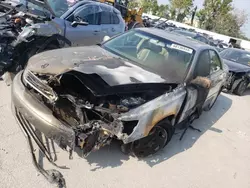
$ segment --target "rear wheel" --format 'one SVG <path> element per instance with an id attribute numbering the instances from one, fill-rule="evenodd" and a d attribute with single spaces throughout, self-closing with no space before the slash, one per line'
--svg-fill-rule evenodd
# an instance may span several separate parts
<path id="1" fill-rule="evenodd" d="M 145 137 L 141 139 L 134 141 L 131 146 L 132 153 L 137 157 L 139 158 L 143 158 L 154 154 L 160 150 L 171 140 L 174 130 L 172 126 L 169 122 L 170 121 L 163 121 L 154 126 L 148 135 L 148 136 Z"/>
<path id="2" fill-rule="evenodd" d="M 241 81 L 235 89 L 234 92 L 236 95 L 242 96 L 246 90 L 248 86 L 249 82 L 248 84 L 248 81 Z"/>

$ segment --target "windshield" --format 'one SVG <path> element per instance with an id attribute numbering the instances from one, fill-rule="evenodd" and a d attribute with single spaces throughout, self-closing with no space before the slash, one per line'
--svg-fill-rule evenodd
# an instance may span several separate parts
<path id="1" fill-rule="evenodd" d="M 38 11 L 43 12 L 47 14 L 50 14 L 50 10 L 52 10 L 56 17 L 60 17 L 61 16 L 72 6 L 80 0 L 47 0 L 47 1 L 49 8 L 45 8 L 47 7 L 42 5 L 37 5 L 28 0 L 13 0 L 13 1 L 22 3 L 24 5 L 30 10 L 34 11 Z"/>
<path id="2" fill-rule="evenodd" d="M 229 48 L 224 50 L 220 53 L 220 54 L 222 58 L 228 60 L 236 62 L 242 64 L 250 66 L 250 52 L 245 51 L 241 50 L 231 49 L 233 48 Z"/>
<path id="3" fill-rule="evenodd" d="M 181 83 L 185 78 L 186 73 L 194 55 L 194 50 L 190 48 L 166 39 L 161 38 L 151 34 L 141 31 L 130 31 L 106 42 L 103 46 L 105 49 L 119 56 L 129 60 L 140 66 L 144 67 L 160 75 L 173 83 Z"/>
<path id="4" fill-rule="evenodd" d="M 47 0 L 48 4 L 53 11 L 57 17 L 58 17 L 62 16 L 65 12 L 69 10 L 69 8 L 78 2 L 80 0 Z"/>

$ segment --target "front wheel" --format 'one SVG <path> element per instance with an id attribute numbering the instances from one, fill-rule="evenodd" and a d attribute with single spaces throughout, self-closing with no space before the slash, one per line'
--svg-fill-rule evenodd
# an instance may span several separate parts
<path id="1" fill-rule="evenodd" d="M 249 82 L 244 80 L 242 81 L 241 81 L 235 89 L 234 92 L 236 95 L 242 96 L 246 90 L 248 86 Z"/>
<path id="2" fill-rule="evenodd" d="M 139 158 L 143 158 L 154 154 L 163 148 L 171 139 L 174 132 L 174 128 L 172 126 L 169 121 L 162 121 L 153 127 L 149 134 L 145 137 L 141 139 L 134 141 L 131 146 L 132 153 L 137 157 Z"/>

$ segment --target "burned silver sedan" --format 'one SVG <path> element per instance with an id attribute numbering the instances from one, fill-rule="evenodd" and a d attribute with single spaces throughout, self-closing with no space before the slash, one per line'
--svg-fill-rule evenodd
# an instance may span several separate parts
<path id="1" fill-rule="evenodd" d="M 139 28 L 125 33 L 108 40 L 97 46 L 68 48 L 49 51 L 38 54 L 30 58 L 26 69 L 18 74 L 13 81 L 12 92 L 13 109 L 17 120 L 27 136 L 35 141 L 43 152 L 48 152 L 42 142 L 35 133 L 35 129 L 40 131 L 47 137 L 55 141 L 61 148 L 69 150 L 70 155 L 77 146 L 82 150 L 85 158 L 90 152 L 110 143 L 114 139 L 122 141 L 122 148 L 138 157 L 143 157 L 153 154 L 163 148 L 170 140 L 176 127 L 180 125 L 188 125 L 195 119 L 199 117 L 203 109 L 209 110 L 215 102 L 222 89 L 226 76 L 219 56 L 214 48 L 177 34 L 169 33 L 163 30 L 143 28 Z"/>

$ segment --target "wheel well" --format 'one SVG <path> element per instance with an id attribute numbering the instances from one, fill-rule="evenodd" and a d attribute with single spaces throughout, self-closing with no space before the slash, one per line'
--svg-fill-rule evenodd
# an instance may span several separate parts
<path id="1" fill-rule="evenodd" d="M 48 45 L 52 44 L 58 46 L 60 45 L 58 41 L 56 40 L 52 40 L 54 41 L 51 41 Z"/>
<path id="2" fill-rule="evenodd" d="M 175 117 L 174 113 L 173 115 L 171 115 L 158 122 L 156 125 L 160 125 L 161 126 L 168 132 L 169 136 L 168 140 L 165 145 L 170 141 L 174 133 L 175 129 L 175 128 L 172 123 L 172 121 Z"/>

